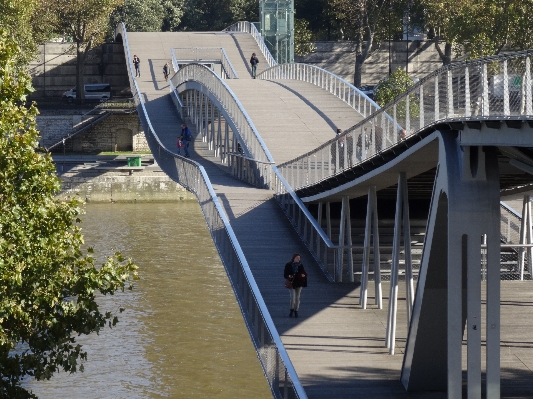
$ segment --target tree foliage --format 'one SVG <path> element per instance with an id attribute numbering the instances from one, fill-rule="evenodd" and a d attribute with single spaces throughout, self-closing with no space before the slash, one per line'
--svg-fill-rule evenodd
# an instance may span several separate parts
<path id="1" fill-rule="evenodd" d="M 22 51 L 19 52 L 15 55 L 18 57 L 17 64 L 21 65 L 30 61 L 36 55 L 36 44 L 46 40 L 50 35 L 50 14 L 46 12 L 46 6 L 39 0 L 0 0 L 0 27 L 11 34 L 13 38 Z"/>
<path id="2" fill-rule="evenodd" d="M 377 104 L 383 107 L 394 100 L 398 96 L 402 94 L 411 87 L 415 83 L 411 77 L 401 68 L 398 68 L 386 78 L 380 81 L 375 90 L 374 98 Z M 415 94 L 411 94 L 409 100 L 409 110 L 411 116 L 417 116 L 419 113 L 419 101 Z M 400 102 L 397 107 L 396 111 L 398 117 L 406 117 L 406 109 L 405 102 Z"/>
<path id="3" fill-rule="evenodd" d="M 437 48 L 445 65 L 451 61 L 452 47 L 456 55 L 464 55 L 468 58 L 476 58 L 498 54 L 505 49 L 525 49 L 533 47 L 533 25 L 531 21 L 531 15 L 533 15 L 533 2 L 529 0 L 466 0 L 459 2 L 451 0 L 420 0 L 426 11 L 426 23 L 428 27 L 435 31 L 435 39 Z M 437 41 L 443 41 L 446 45 L 446 55 L 441 51 Z"/>
<path id="4" fill-rule="evenodd" d="M 233 23 L 240 20 L 247 20 L 251 22 L 257 21 L 258 17 L 257 11 L 258 7 L 257 0 L 185 0 L 184 5 L 184 13 L 180 30 L 191 31 L 215 31 L 224 29 Z"/>
<path id="5" fill-rule="evenodd" d="M 39 0 L 46 4 L 46 8 L 51 14 L 54 17 L 52 21 L 54 30 L 57 34 L 70 36 L 76 44 L 77 59 L 76 70 L 76 77 L 77 99 L 84 99 L 83 81 L 84 79 L 84 66 L 87 55 L 90 50 L 104 41 L 109 23 L 109 17 L 114 10 L 121 4 L 123 4 L 123 0 Z"/>
<path id="6" fill-rule="evenodd" d="M 110 17 L 110 32 L 113 33 L 118 23 L 125 22 L 128 31 L 141 32 L 175 31 L 181 22 L 183 14 L 183 4 L 184 0 L 129 0 L 116 8 Z"/>
<path id="7" fill-rule="evenodd" d="M 107 325 L 112 326 L 118 321 L 112 313 L 101 313 L 95 299 L 99 292 L 106 296 L 131 285 L 131 279 L 136 277 L 136 266 L 118 252 L 109 257 L 100 267 L 96 267 L 91 248 L 85 255 L 81 249 L 83 238 L 78 222 L 81 211 L 76 200 L 61 202 L 53 198 L 61 187 L 50 156 L 35 152 L 38 135 L 35 119 L 37 112 L 35 107 L 26 108 L 22 106 L 31 90 L 31 77 L 15 68 L 20 50 L 12 37 L 4 30 L 0 29 L 0 376 L 0 398 L 23 398 L 36 397 L 18 385 L 22 377 L 32 376 L 38 379 L 47 379 L 60 370 L 74 372 L 83 369 L 81 362 L 88 356 L 76 342 L 75 335 L 97 332 Z"/>
<path id="8" fill-rule="evenodd" d="M 316 46 L 312 42 L 312 33 L 308 28 L 309 22 L 303 19 L 295 19 L 294 22 L 295 28 L 294 47 L 294 51 L 296 55 L 300 56 L 304 56 L 312 52 L 316 51 Z"/>

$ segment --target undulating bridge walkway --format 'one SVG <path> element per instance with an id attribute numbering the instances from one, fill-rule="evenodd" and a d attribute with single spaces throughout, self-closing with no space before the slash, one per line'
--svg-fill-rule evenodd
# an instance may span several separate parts
<path id="1" fill-rule="evenodd" d="M 173 59 L 171 49 L 204 47 L 223 48 L 240 79 L 225 80 L 246 111 L 276 164 L 285 163 L 302 154 L 312 151 L 333 138 L 336 128 L 347 129 L 363 120 L 364 116 L 337 96 L 310 83 L 288 79 L 271 80 L 251 79 L 248 59 L 253 51 L 260 57 L 259 72 L 266 69 L 267 63 L 254 39 L 249 34 L 223 32 L 203 33 L 128 33 L 129 52 L 141 58 L 141 77 L 136 80 L 154 132 L 161 144 L 170 152 L 175 152 L 181 123 L 186 122 L 195 136 L 191 149 L 191 158 L 203 166 L 223 207 L 272 318 L 308 398 L 445 398 L 445 392 L 407 392 L 399 380 L 407 337 L 405 301 L 399 301 L 395 354 L 391 355 L 385 345 L 385 332 L 388 317 L 386 307 L 379 309 L 373 305 L 374 291 L 372 285 L 368 287 L 369 306 L 365 311 L 360 308 L 359 283 L 333 284 L 328 278 L 276 202 L 273 190 L 254 187 L 230 175 L 220 159 L 188 118 L 182 119 L 178 113 L 162 73 L 162 66 Z M 522 317 L 531 307 L 532 290 L 525 284 L 502 283 L 501 303 L 511 305 L 518 294 L 525 305 L 501 312 L 502 344 L 501 352 L 503 397 L 530 397 L 533 390 L 531 371 L 533 367 L 533 340 L 527 338 L 527 331 L 533 331 L 533 317 Z M 309 287 L 303 290 L 299 319 L 288 318 L 288 294 L 283 286 L 282 269 L 293 252 L 300 252 L 309 275 Z M 383 282 L 384 301 L 388 299 L 389 283 Z M 399 297 L 404 299 L 406 294 L 401 283 Z M 463 369 L 466 363 L 466 346 L 463 347 Z M 522 319 L 519 327 L 514 322 L 518 316 Z M 155 160 L 162 155 L 154 153 Z"/>

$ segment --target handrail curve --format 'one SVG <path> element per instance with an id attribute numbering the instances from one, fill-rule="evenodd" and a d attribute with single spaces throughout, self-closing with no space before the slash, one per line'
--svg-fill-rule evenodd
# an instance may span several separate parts
<path id="1" fill-rule="evenodd" d="M 255 159 L 262 162 L 274 163 L 273 158 L 263 140 L 245 109 L 237 97 L 225 82 L 211 70 L 203 65 L 199 64 L 188 64 L 178 70 L 170 80 L 178 91 L 182 85 L 192 81 L 197 83 L 206 89 L 218 101 L 222 108 L 221 111 L 226 113 L 226 120 L 235 128 L 234 133 L 237 133 L 241 139 L 246 151 Z"/>
<path id="2" fill-rule="evenodd" d="M 130 83 L 148 143 L 161 168 L 174 180 L 184 186 L 196 195 L 208 226 L 239 303 L 245 321 L 258 355 L 262 367 L 274 397 L 281 399 L 289 392 L 296 398 L 306 399 L 307 397 L 259 290 L 249 266 L 224 210 L 219 201 L 204 168 L 196 162 L 173 153 L 162 144 L 153 128 L 146 110 L 145 105 L 136 80 L 132 72 L 131 59 L 125 24 L 121 23 L 116 30 L 116 35 L 121 35 L 124 46 Z M 244 298 L 253 298 L 252 304 L 243 302 Z M 272 363 L 273 355 L 276 360 Z"/>
<path id="3" fill-rule="evenodd" d="M 411 137 L 442 123 L 481 121 L 494 119 L 507 120 L 516 119 L 520 120 L 533 117 L 533 92 L 531 70 L 531 50 L 516 53 L 452 64 L 441 68 L 419 81 L 408 90 L 390 103 L 370 115 L 335 138 L 313 150 L 277 166 L 295 191 L 310 186 L 341 173 L 378 155 Z"/>
<path id="4" fill-rule="evenodd" d="M 257 75 L 257 79 L 270 80 L 289 79 L 294 80 L 298 80 L 313 84 L 328 91 L 349 105 L 360 114 L 365 117 L 380 109 L 380 106 L 371 99 L 359 89 L 342 78 L 336 75 L 331 72 L 317 66 L 303 63 L 287 63 L 273 66 L 269 68 Z"/>
<path id="5" fill-rule="evenodd" d="M 255 40 L 267 62 L 268 66 L 272 67 L 278 64 L 268 49 L 260 33 L 255 26 L 255 25 L 247 21 L 239 21 L 224 29 L 223 31 L 228 32 L 235 32 L 250 33 Z"/>

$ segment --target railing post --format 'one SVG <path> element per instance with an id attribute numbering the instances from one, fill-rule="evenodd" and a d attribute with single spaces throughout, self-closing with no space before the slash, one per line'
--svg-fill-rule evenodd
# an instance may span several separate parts
<path id="1" fill-rule="evenodd" d="M 468 66 L 466 67 L 465 68 L 465 72 L 464 76 L 465 80 L 465 117 L 470 117 L 471 115 L 471 97 L 469 81 L 469 70 Z"/>
<path id="2" fill-rule="evenodd" d="M 533 100 L 531 72 L 531 65 L 530 56 L 526 57 L 525 70 L 525 96 L 526 101 L 525 112 L 528 116 L 533 114 Z"/>
<path id="3" fill-rule="evenodd" d="M 509 116 L 510 114 L 509 82 L 508 69 L 507 60 L 503 60 L 503 65 L 503 112 L 505 116 Z"/>
<path id="4" fill-rule="evenodd" d="M 453 102 L 454 98 L 453 89 L 453 80 L 452 71 L 448 69 L 447 74 L 447 100 L 448 104 L 447 117 L 451 119 L 454 115 L 454 106 Z"/>
<path id="5" fill-rule="evenodd" d="M 326 223 L 327 235 L 331 242 L 332 238 L 332 232 L 331 217 L 330 206 L 330 202 L 326 202 Z M 327 270 L 328 260 L 328 250 L 326 246 L 324 248 L 324 258 L 323 262 Z M 333 272 L 333 277 L 334 281 L 338 281 L 336 280 L 335 269 Z"/>
<path id="6" fill-rule="evenodd" d="M 440 112 L 439 107 L 440 103 L 439 96 L 439 75 L 435 75 L 434 95 L 434 119 L 435 121 L 440 120 Z"/>
<path id="7" fill-rule="evenodd" d="M 489 97 L 488 78 L 487 69 L 487 65 L 485 62 L 482 66 L 482 97 L 483 95 L 482 104 L 482 116 L 490 116 Z"/>

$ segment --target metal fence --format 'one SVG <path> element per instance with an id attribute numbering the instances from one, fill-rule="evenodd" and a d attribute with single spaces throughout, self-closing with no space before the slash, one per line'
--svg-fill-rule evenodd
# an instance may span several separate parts
<path id="1" fill-rule="evenodd" d="M 298 80 L 313 84 L 331 93 L 349 105 L 364 117 L 368 116 L 381 108 L 371 99 L 357 88 L 338 76 L 322 68 L 313 65 L 297 63 L 288 63 L 274 66 L 264 71 L 257 76 L 257 79 L 272 80 L 279 80 L 283 79 Z"/>
<path id="2" fill-rule="evenodd" d="M 247 21 L 240 21 L 224 29 L 224 31 L 229 32 L 233 32 L 248 33 L 252 35 L 260 49 L 267 62 L 269 67 L 277 66 L 277 63 L 271 54 L 266 45 L 260 33 L 255 26 L 255 25 Z"/>
<path id="3" fill-rule="evenodd" d="M 443 122 L 447 123 L 473 121 L 483 121 L 489 119 L 518 120 L 533 116 L 532 87 L 530 52 L 521 52 L 510 55 L 493 57 L 451 65 L 440 69 L 424 78 L 403 94 L 390 103 L 340 135 L 314 150 L 278 166 L 291 187 L 296 190 L 313 185 L 367 160 L 396 145 L 410 136 Z M 280 68 L 279 74 L 290 73 Z M 297 72 L 306 75 L 310 72 Z"/>
<path id="4" fill-rule="evenodd" d="M 191 48 L 175 48 L 171 49 L 173 56 L 180 64 L 195 63 L 221 63 L 226 79 L 238 79 L 238 75 L 228 57 L 224 48 L 206 47 L 193 47 Z"/>
<path id="5" fill-rule="evenodd" d="M 116 34 L 121 34 L 124 45 L 131 88 L 148 143 L 161 169 L 170 177 L 196 195 L 215 244 L 228 275 L 264 372 L 275 398 L 307 398 L 305 393 L 273 322 L 238 242 L 224 211 L 220 204 L 203 167 L 195 162 L 171 153 L 160 141 L 151 124 L 144 105 L 143 98 L 133 74 L 125 24 L 121 24 L 117 27 Z"/>

